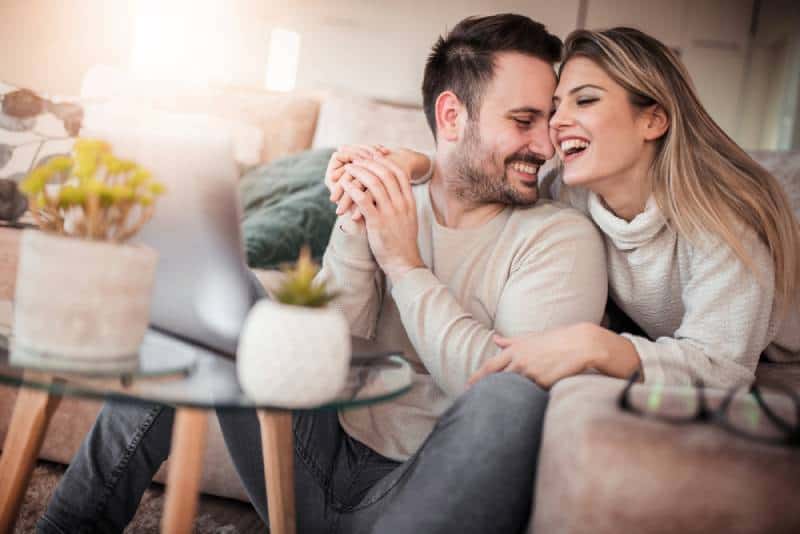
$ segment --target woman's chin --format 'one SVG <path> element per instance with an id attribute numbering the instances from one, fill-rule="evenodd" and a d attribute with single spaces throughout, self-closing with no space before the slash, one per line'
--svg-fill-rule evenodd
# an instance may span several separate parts
<path id="1" fill-rule="evenodd" d="M 592 176 L 587 173 L 569 169 L 570 168 L 565 168 L 562 175 L 562 179 L 565 184 L 569 186 L 580 186 L 592 181 Z"/>

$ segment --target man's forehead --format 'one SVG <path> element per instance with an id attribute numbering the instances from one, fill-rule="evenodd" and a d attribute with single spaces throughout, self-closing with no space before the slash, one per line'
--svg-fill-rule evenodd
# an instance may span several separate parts
<path id="1" fill-rule="evenodd" d="M 519 53 L 506 52 L 496 54 L 494 76 L 485 89 L 483 104 L 504 112 L 529 108 L 544 111 L 549 110 L 552 104 L 552 99 L 556 84 L 556 78 L 553 66 L 541 59 Z"/>

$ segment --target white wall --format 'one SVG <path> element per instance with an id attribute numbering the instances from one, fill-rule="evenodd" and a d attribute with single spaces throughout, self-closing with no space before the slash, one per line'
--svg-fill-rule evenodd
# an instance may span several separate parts
<path id="1" fill-rule="evenodd" d="M 749 29 L 754 0 L 448 0 L 435 1 L 425 0 L 293 0 L 171 0 L 163 2 L 164 11 L 175 11 L 175 5 L 185 5 L 185 16 L 175 17 L 175 24 L 190 25 L 201 9 L 211 9 L 218 17 L 218 28 L 202 29 L 203 51 L 211 41 L 226 52 L 214 58 L 199 54 L 191 60 L 206 62 L 208 69 L 224 74 L 224 79 L 236 85 L 262 87 L 265 77 L 269 29 L 279 27 L 296 30 L 302 35 L 297 86 L 302 89 L 341 89 L 395 102 L 419 104 L 422 72 L 427 53 L 436 38 L 466 15 L 518 11 L 546 24 L 551 31 L 562 37 L 581 23 L 590 28 L 625 24 L 639 27 L 680 50 L 703 102 L 723 128 L 748 148 L 757 146 L 767 135 L 764 117 L 775 115 L 770 129 L 786 127 L 784 116 L 797 108 L 798 94 L 782 95 L 780 107 L 768 109 L 752 96 L 764 97 L 757 84 L 773 67 L 766 37 L 752 38 Z M 82 75 L 92 64 L 107 63 L 127 68 L 134 40 L 136 13 L 147 0 L 0 0 L 0 31 L 4 45 L 0 58 L 0 79 L 58 94 L 78 94 Z M 792 37 L 786 66 L 779 73 L 790 81 L 800 72 L 800 47 L 798 43 L 800 3 L 795 0 L 762 0 L 764 35 L 776 30 Z"/>

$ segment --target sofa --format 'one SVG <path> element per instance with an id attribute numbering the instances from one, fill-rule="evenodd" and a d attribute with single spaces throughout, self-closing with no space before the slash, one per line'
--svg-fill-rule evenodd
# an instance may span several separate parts
<path id="1" fill-rule="evenodd" d="M 800 449 L 765 445 L 739 438 L 716 425 L 704 423 L 677 425 L 646 419 L 620 411 L 616 400 L 626 382 L 596 375 L 582 375 L 563 380 L 553 387 L 546 418 L 529 532 L 541 533 L 698 532 L 800 532 Z M 329 147 L 344 143 L 376 142 L 428 150 L 434 145 L 420 110 L 373 101 L 360 96 L 325 93 L 281 94 L 231 88 L 174 88 L 170 91 L 136 86 L 111 69 L 90 70 L 81 94 L 89 102 L 171 112 L 212 114 L 220 119 L 220 127 L 230 128 L 242 171 L 311 148 Z M 41 458 L 67 464 L 101 407 L 98 402 L 64 398 L 53 418 L 41 451 Z M 216 419 L 211 417 L 201 488 L 204 493 L 247 500 L 224 446 Z M 18 234 L 0 228 L 0 329 L 12 329 L 14 254 Z M 755 157 L 782 180 L 796 208 L 800 208 L 800 153 L 754 153 Z M 786 385 L 800 391 L 800 366 L 762 363 L 757 372 L 760 383 Z M 16 393 L 14 389 L 0 386 L 0 442 L 4 439 Z M 267 287 L 276 281 L 275 272 L 260 270 L 257 275 Z M 708 391 L 710 403 L 720 403 L 724 391 Z M 677 388 L 664 388 L 663 396 L 684 394 Z M 156 480 L 164 482 L 169 462 L 157 474 Z"/>

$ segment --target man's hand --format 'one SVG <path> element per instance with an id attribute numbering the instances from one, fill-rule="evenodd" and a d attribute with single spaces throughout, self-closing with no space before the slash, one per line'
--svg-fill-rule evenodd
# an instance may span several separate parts
<path id="1" fill-rule="evenodd" d="M 352 211 L 354 215 L 353 220 L 361 219 L 361 213 L 353 207 L 352 199 L 344 190 L 342 186 L 344 182 L 352 182 L 353 178 L 345 169 L 345 165 L 357 160 L 368 160 L 389 154 L 389 150 L 382 145 L 343 145 L 334 152 L 329 161 L 325 176 L 325 184 L 330 192 L 330 201 L 337 203 L 336 215 L 340 215 Z"/>
<path id="2" fill-rule="evenodd" d="M 365 219 L 368 239 L 375 259 L 388 278 L 395 284 L 405 273 L 415 268 L 424 266 L 417 244 L 418 227 L 416 206 L 408 175 L 400 166 L 383 156 L 373 160 L 361 160 L 345 165 L 345 171 L 367 190 L 361 190 L 355 182 L 340 180 L 344 192 L 350 196 Z"/>

